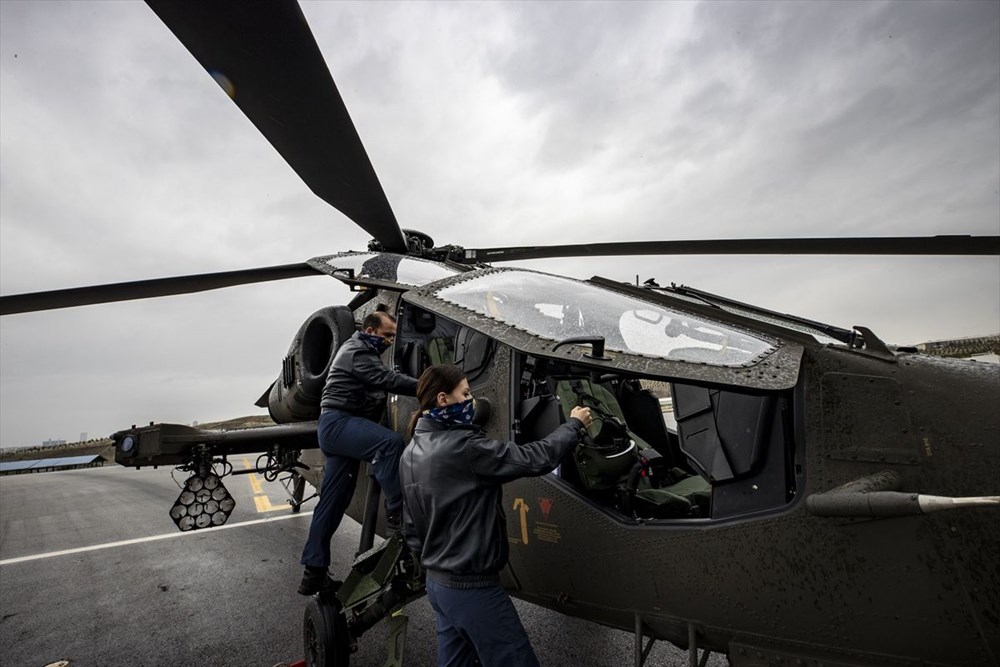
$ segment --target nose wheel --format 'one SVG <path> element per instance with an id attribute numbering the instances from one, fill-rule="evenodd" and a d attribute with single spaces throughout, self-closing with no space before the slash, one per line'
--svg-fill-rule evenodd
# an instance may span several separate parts
<path id="1" fill-rule="evenodd" d="M 311 667 L 347 667 L 352 653 L 357 650 L 358 642 L 365 632 L 384 620 L 389 630 L 387 667 L 402 667 L 408 618 L 401 612 L 405 605 L 425 594 L 422 573 L 414 556 L 405 546 L 402 536 L 394 535 L 356 558 L 351 570 L 340 586 L 324 590 L 309 598 L 304 615 L 303 636 L 306 666 Z"/>
<path id="2" fill-rule="evenodd" d="M 303 625 L 303 634 L 305 658 L 307 667 L 348 667 L 351 643 L 346 621 L 339 602 L 334 595 L 326 596 L 321 593 L 310 598 L 305 609 Z"/>

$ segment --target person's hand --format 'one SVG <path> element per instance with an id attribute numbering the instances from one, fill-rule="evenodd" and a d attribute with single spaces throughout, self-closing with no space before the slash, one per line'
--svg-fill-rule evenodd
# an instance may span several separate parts
<path id="1" fill-rule="evenodd" d="M 591 409 L 585 407 L 577 406 L 572 409 L 570 417 L 580 420 L 584 426 L 589 428 L 592 422 Z"/>

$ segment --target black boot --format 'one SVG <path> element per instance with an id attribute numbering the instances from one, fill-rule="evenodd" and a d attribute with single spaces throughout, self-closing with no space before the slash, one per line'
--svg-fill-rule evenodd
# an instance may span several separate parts
<path id="1" fill-rule="evenodd" d="M 343 582 L 333 579 L 329 574 L 327 568 L 323 567 L 318 567 L 306 566 L 302 579 L 298 588 L 298 593 L 302 595 L 311 596 L 323 590 L 337 590 Z"/>

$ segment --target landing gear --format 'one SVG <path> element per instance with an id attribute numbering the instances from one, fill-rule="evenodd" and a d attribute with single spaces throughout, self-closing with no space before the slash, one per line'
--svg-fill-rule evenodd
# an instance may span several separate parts
<path id="1" fill-rule="evenodd" d="M 362 635 L 381 621 L 386 621 L 389 629 L 387 665 L 398 667 L 402 664 L 408 618 L 401 613 L 404 605 L 425 595 L 423 580 L 415 558 L 404 545 L 402 537 L 397 535 L 359 556 L 343 584 L 335 590 L 322 591 L 310 598 L 305 611 L 303 631 L 307 667 L 348 667 L 350 656 L 357 648 L 357 641 Z"/>
<path id="2" fill-rule="evenodd" d="M 299 513 L 302 507 L 305 485 L 305 480 L 300 474 L 292 474 L 290 482 L 292 487 L 289 493 L 289 498 L 288 502 L 291 507 L 293 513 Z M 286 492 L 288 490 L 286 485 Z"/>
<path id="3" fill-rule="evenodd" d="M 380 490 L 374 476 L 369 475 L 369 487 L 358 553 L 351 569 L 343 583 L 335 589 L 324 590 L 310 598 L 306 608 L 304 622 L 304 643 L 307 667 L 348 667 L 350 654 L 357 650 L 357 639 L 384 619 L 389 628 L 387 667 L 402 667 L 408 618 L 401 613 L 405 605 L 425 594 L 424 580 L 418 560 L 407 548 L 401 534 L 395 534 L 373 548 L 379 503 Z"/>
<path id="4" fill-rule="evenodd" d="M 351 649 L 346 620 L 336 596 L 321 594 L 310 597 L 305 610 L 303 625 L 303 637 L 306 663 L 308 667 L 348 667 Z"/>

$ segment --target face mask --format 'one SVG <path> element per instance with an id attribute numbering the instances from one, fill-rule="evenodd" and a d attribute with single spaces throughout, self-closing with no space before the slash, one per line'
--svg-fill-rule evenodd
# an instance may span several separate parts
<path id="1" fill-rule="evenodd" d="M 388 349 L 390 345 L 384 337 L 372 334 L 368 334 L 364 332 L 359 332 L 359 335 L 362 340 L 378 354 L 380 355 Z"/>
<path id="2" fill-rule="evenodd" d="M 442 407 L 436 407 L 423 411 L 424 415 L 440 423 L 447 425 L 467 425 L 471 424 L 475 413 L 475 400 L 471 398 L 464 401 Z"/>

